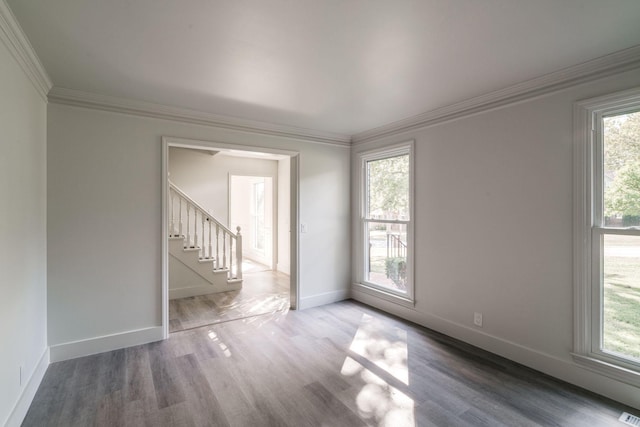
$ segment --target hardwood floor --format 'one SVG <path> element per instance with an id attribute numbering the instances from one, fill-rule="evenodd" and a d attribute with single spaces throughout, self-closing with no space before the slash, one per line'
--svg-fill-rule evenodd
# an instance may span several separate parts
<path id="1" fill-rule="evenodd" d="M 623 426 L 616 420 L 622 411 L 635 412 L 628 408 L 499 357 L 351 301 L 300 311 L 282 311 L 175 333 L 166 341 L 51 364 L 22 425 L 30 426 L 420 426 Z"/>
<path id="2" fill-rule="evenodd" d="M 211 324 L 271 313 L 277 311 L 287 310 L 290 304 L 289 297 L 289 276 L 278 272 L 262 268 L 257 264 L 251 264 L 258 266 L 244 275 L 243 286 L 240 290 L 172 300 L 169 301 L 169 326 L 170 332 L 175 332 Z"/>

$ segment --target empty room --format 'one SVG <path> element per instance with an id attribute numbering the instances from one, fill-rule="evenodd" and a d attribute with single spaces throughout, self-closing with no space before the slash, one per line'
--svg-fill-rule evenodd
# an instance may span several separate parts
<path id="1" fill-rule="evenodd" d="M 162 1 L 0 0 L 0 291 L 0 426 L 640 426 L 640 3 L 633 0 L 526 0 Z"/>

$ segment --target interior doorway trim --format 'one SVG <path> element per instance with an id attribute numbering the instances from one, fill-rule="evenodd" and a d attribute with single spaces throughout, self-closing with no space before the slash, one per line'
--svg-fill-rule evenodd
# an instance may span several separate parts
<path id="1" fill-rule="evenodd" d="M 163 339 L 169 338 L 169 315 L 168 236 L 169 217 L 168 206 L 168 173 L 169 147 L 193 148 L 200 149 L 205 148 L 219 151 L 256 152 L 286 156 L 290 158 L 290 286 L 290 309 L 297 309 L 299 305 L 299 222 L 299 152 L 262 147 L 223 143 L 211 141 L 197 140 L 163 136 L 162 141 L 161 179 L 162 189 L 162 228 L 161 232 L 162 240 L 161 250 L 162 278 L 162 287 L 161 298 Z"/>

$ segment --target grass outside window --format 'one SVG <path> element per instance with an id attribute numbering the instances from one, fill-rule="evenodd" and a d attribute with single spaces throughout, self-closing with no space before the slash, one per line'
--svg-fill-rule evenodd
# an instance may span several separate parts
<path id="1" fill-rule="evenodd" d="M 610 235 L 604 235 L 603 283 L 603 350 L 636 359 L 640 362 L 640 236 Z"/>

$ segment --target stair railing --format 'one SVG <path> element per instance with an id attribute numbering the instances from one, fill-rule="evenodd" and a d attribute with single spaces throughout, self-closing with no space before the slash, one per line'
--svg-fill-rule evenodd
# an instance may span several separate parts
<path id="1" fill-rule="evenodd" d="M 391 233 L 387 233 L 387 258 L 395 258 L 397 257 L 406 258 L 407 250 L 407 245 L 401 240 L 400 235 L 393 234 Z"/>
<path id="2" fill-rule="evenodd" d="M 213 217 L 200 205 L 169 180 L 169 237 L 183 237 L 185 242 L 185 248 L 199 249 L 199 255 L 202 260 L 213 260 L 214 270 L 228 270 L 229 279 L 242 279 L 242 241 L 241 228 L 237 226 L 237 233 L 233 232 Z"/>

